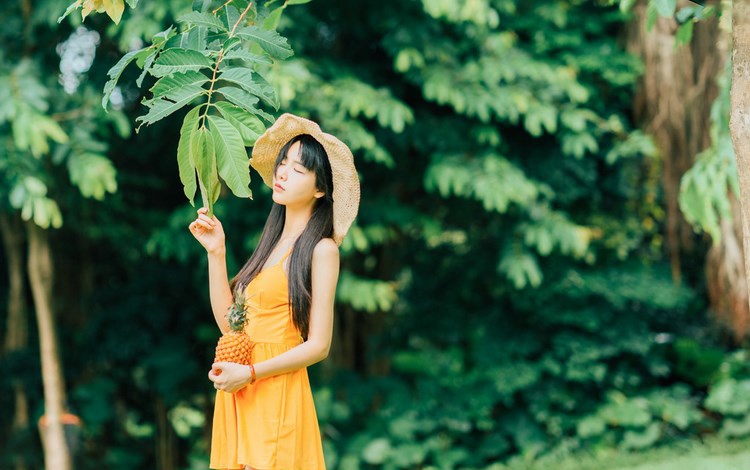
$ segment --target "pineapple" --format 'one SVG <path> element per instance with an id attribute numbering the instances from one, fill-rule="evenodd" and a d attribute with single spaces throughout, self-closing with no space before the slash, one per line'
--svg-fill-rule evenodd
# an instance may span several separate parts
<path id="1" fill-rule="evenodd" d="M 244 328 L 247 321 L 247 314 L 242 286 L 239 286 L 235 293 L 233 304 L 229 308 L 226 317 L 229 323 L 230 331 L 222 335 L 217 344 L 214 362 L 232 362 L 247 365 L 251 365 L 252 355 L 251 357 L 253 343 L 248 335 L 244 332 Z"/>

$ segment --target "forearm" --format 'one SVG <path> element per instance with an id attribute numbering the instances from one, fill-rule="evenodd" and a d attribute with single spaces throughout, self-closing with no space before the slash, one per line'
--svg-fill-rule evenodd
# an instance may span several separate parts
<path id="1" fill-rule="evenodd" d="M 209 289 L 211 306 L 216 322 L 223 334 L 229 330 L 229 326 L 225 316 L 232 302 L 233 298 L 229 285 L 226 264 L 226 257 L 224 252 L 208 253 Z"/>
<path id="2" fill-rule="evenodd" d="M 279 355 L 267 360 L 254 364 L 256 380 L 281 374 L 304 368 L 321 361 L 327 357 L 328 353 L 328 346 L 311 341 L 307 341 Z"/>

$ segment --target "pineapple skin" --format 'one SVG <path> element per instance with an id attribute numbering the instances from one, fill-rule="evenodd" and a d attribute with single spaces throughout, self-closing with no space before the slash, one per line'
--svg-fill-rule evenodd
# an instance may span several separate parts
<path id="1" fill-rule="evenodd" d="M 254 345 L 249 336 L 242 331 L 231 331 L 221 336 L 216 347 L 216 352 L 214 362 L 230 362 L 248 365 L 252 364 L 252 350 Z"/>

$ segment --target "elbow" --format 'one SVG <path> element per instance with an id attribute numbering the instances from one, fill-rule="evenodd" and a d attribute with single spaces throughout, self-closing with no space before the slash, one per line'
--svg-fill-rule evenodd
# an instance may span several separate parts
<path id="1" fill-rule="evenodd" d="M 325 347 L 319 348 L 316 355 L 316 362 L 320 362 L 324 360 L 328 357 L 330 349 L 330 348 L 331 347 L 327 346 Z"/>
<path id="2" fill-rule="evenodd" d="M 313 358 L 312 364 L 323 361 L 328 357 L 330 350 L 330 344 L 317 344 L 313 343 L 312 360 Z"/>

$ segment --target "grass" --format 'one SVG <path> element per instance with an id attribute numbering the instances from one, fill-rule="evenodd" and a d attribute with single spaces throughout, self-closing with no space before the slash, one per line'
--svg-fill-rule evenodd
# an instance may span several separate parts
<path id="1" fill-rule="evenodd" d="M 532 463 L 519 460 L 498 468 L 498 470 L 638 470 L 743 470 L 750 469 L 750 440 L 725 440 L 713 437 L 702 443 L 695 441 L 680 442 L 668 447 L 653 449 L 642 452 L 636 452 L 620 450 L 612 450 L 571 455 L 561 459 L 549 458 Z"/>

